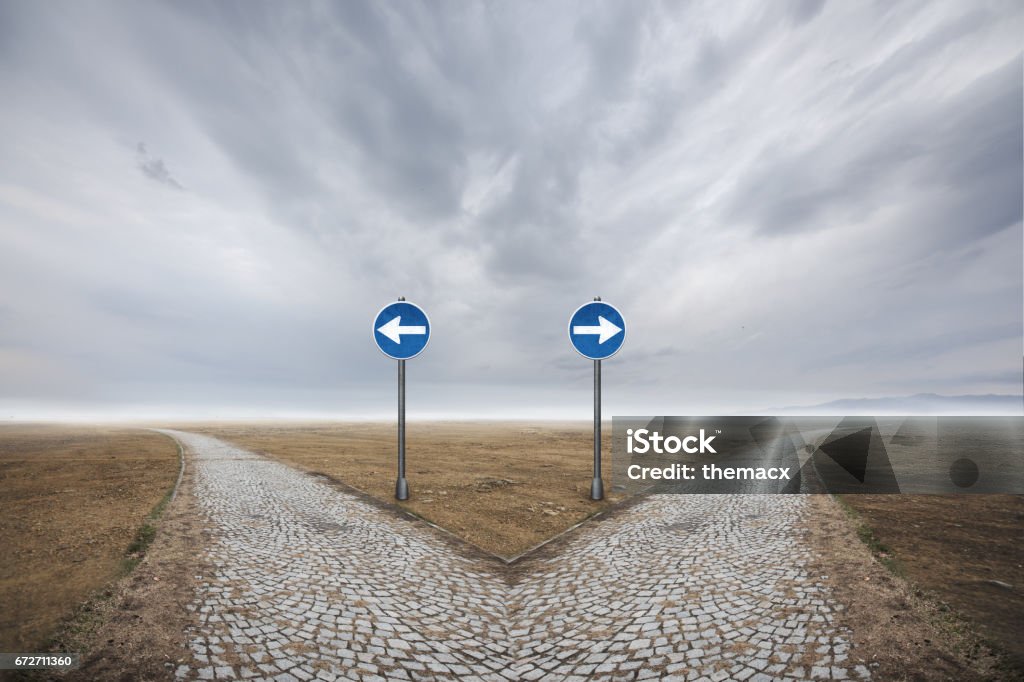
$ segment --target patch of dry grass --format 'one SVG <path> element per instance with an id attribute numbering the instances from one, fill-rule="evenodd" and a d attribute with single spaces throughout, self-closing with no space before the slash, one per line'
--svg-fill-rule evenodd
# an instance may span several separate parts
<path id="1" fill-rule="evenodd" d="M 60 620 L 71 613 L 93 591 L 107 584 L 122 573 L 127 552 L 150 513 L 174 484 L 179 468 L 178 447 L 167 437 L 143 430 L 108 427 L 39 425 L 1 425 L 0 434 L 0 544 L 4 549 L 0 572 L 0 651 L 27 651 L 43 644 Z"/>
<path id="2" fill-rule="evenodd" d="M 863 528 L 871 530 L 867 543 L 879 559 L 971 620 L 984 636 L 1011 655 L 1020 671 L 1024 671 L 1024 510 L 1024 497 L 1011 495 L 962 495 L 845 495 L 841 500 L 858 515 Z"/>
<path id="3" fill-rule="evenodd" d="M 484 550 L 505 557 L 515 556 L 620 500 L 621 495 L 611 495 L 611 428 L 603 429 L 603 471 L 608 499 L 600 504 L 589 500 L 593 452 L 592 425 L 587 422 L 538 424 L 534 422 L 412 422 L 407 425 L 407 473 L 412 499 L 400 504 L 393 499 L 396 470 L 396 425 L 372 423 L 320 424 L 224 424 L 181 427 L 206 433 L 316 472 L 322 472 L 388 503 L 395 503 L 443 527 Z"/>

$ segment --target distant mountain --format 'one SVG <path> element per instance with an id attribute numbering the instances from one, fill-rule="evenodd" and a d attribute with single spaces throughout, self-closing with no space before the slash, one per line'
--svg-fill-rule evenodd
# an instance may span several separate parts
<path id="1" fill-rule="evenodd" d="M 795 406 L 766 409 L 766 414 L 786 414 L 815 415 L 820 414 L 843 415 L 1024 415 L 1024 395 L 1001 395 L 997 394 L 946 396 L 932 393 L 922 393 L 910 396 L 876 398 L 842 399 L 811 406 Z"/>

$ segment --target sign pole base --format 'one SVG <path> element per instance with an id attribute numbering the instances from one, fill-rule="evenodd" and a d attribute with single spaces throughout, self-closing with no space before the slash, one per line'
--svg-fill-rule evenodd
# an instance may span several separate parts
<path id="1" fill-rule="evenodd" d="M 604 496 L 603 480 L 599 477 L 595 477 L 592 481 L 591 491 L 590 496 L 592 501 L 598 501 L 603 500 Z"/>
<path id="2" fill-rule="evenodd" d="M 397 480 L 395 490 L 395 496 L 397 500 L 404 501 L 409 500 L 409 486 L 406 478 L 402 477 Z"/>

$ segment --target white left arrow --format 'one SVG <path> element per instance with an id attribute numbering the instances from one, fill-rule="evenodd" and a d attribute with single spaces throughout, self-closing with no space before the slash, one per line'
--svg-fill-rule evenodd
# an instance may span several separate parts
<path id="1" fill-rule="evenodd" d="M 375 330 L 385 336 L 397 344 L 401 344 L 401 335 L 426 335 L 426 326 L 401 326 L 401 316 L 397 316 Z"/>
<path id="2" fill-rule="evenodd" d="M 622 331 L 620 327 L 602 316 L 598 316 L 599 325 L 595 326 L 573 326 L 573 334 L 578 335 L 599 335 L 598 343 L 602 344 Z"/>

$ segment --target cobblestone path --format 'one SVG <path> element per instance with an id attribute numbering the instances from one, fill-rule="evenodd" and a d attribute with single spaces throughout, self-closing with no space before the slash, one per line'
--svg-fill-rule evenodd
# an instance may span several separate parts
<path id="1" fill-rule="evenodd" d="M 869 670 L 847 664 L 848 636 L 832 622 L 836 608 L 819 577 L 807 573 L 809 551 L 798 522 L 807 505 L 801 496 L 720 495 L 654 496 L 605 521 L 583 528 L 547 558 L 529 558 L 513 572 L 495 561 L 467 556 L 433 533 L 341 491 L 318 478 L 209 437 L 168 430 L 191 452 L 197 500 L 211 533 L 203 553 L 211 568 L 199 581 L 195 602 L 199 625 L 189 634 L 193 660 L 175 671 L 178 679 L 371 680 L 471 679 L 498 680 L 668 679 L 673 680 L 864 679 Z"/>

